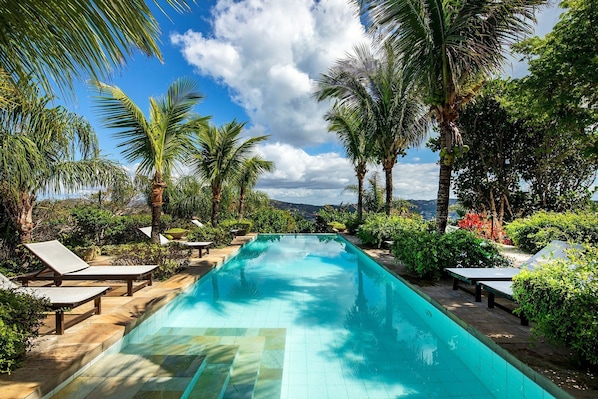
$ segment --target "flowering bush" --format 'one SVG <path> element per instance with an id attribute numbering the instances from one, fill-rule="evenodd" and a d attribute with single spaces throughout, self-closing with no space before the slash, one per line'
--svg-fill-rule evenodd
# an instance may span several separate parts
<path id="1" fill-rule="evenodd" d="M 488 239 L 497 242 L 505 244 L 511 244 L 511 242 L 505 235 L 503 227 L 499 222 L 488 218 L 485 214 L 466 213 L 465 217 L 458 222 L 458 228 L 471 231 L 477 234 L 479 237 Z"/>

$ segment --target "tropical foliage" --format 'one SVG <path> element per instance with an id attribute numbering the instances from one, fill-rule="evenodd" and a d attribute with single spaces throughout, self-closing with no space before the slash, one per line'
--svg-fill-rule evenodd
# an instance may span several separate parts
<path id="1" fill-rule="evenodd" d="M 508 235 L 518 247 L 530 253 L 535 253 L 545 246 L 553 240 L 573 241 L 579 243 L 587 243 L 598 244 L 598 213 L 589 211 L 573 213 L 573 212 L 561 213 L 540 211 L 528 217 L 517 219 L 506 225 L 505 229 Z"/>
<path id="2" fill-rule="evenodd" d="M 428 230 L 425 222 L 419 217 L 388 216 L 380 214 L 372 214 L 367 217 L 364 224 L 360 226 L 356 234 L 357 236 L 364 245 L 381 248 L 384 241 L 393 241 L 401 231 L 419 231 Z"/>
<path id="3" fill-rule="evenodd" d="M 29 294 L 12 290 L 0 289 L 0 373 L 9 373 L 19 366 L 24 359 L 26 354 L 34 345 L 34 340 L 39 334 L 39 330 L 45 317 L 44 312 L 48 310 L 50 305 L 47 300 L 36 297 Z"/>
<path id="4" fill-rule="evenodd" d="M 98 79 L 106 78 L 125 63 L 126 57 L 138 50 L 149 56 L 161 56 L 157 41 L 160 31 L 158 24 L 144 0 L 113 0 L 108 2 L 83 0 L 69 1 L 68 7 L 60 0 L 30 0 L 6 3 L 0 10 L 0 47 L 2 51 L 0 70 L 4 71 L 16 82 L 28 77 L 41 83 L 45 91 L 50 94 L 53 82 L 61 88 L 71 88 L 76 78 L 87 78 L 91 76 Z M 167 0 L 176 11 L 184 11 L 190 8 L 185 0 Z"/>
<path id="5" fill-rule="evenodd" d="M 347 107 L 341 106 L 337 102 L 326 115 L 325 118 L 329 123 L 328 130 L 335 133 L 345 148 L 346 156 L 353 165 L 358 182 L 356 190 L 358 195 L 357 208 L 357 218 L 359 222 L 363 219 L 363 208 L 364 182 L 367 171 L 368 164 L 374 160 L 374 141 L 370 139 L 365 128 L 363 118 L 358 112 Z"/>
<path id="6" fill-rule="evenodd" d="M 192 146 L 192 136 L 194 132 L 205 131 L 209 117 L 200 117 L 193 114 L 193 108 L 204 98 L 196 89 L 196 83 L 189 79 L 181 78 L 171 84 L 165 97 L 158 98 L 150 98 L 149 120 L 140 109 L 120 88 L 95 81 L 97 92 L 97 106 L 106 127 L 116 129 L 115 138 L 120 141 L 118 147 L 123 149 L 122 153 L 127 162 L 140 162 L 136 172 L 151 178 L 152 233 L 151 239 L 153 243 L 159 243 L 160 219 L 163 201 L 163 192 L 178 162 L 184 162 L 190 155 Z"/>
<path id="7" fill-rule="evenodd" d="M 197 145 L 192 156 L 191 164 L 193 169 L 203 181 L 209 183 L 212 195 L 212 207 L 211 222 L 214 227 L 218 225 L 221 199 L 224 185 L 235 181 L 247 165 L 246 163 L 257 144 L 267 139 L 269 136 L 259 136 L 250 138 L 241 142 L 241 135 L 246 123 L 240 123 L 235 120 L 218 127 L 212 125 L 205 129 L 199 130 L 197 134 Z M 254 159 L 261 164 L 260 171 L 264 171 L 273 166 L 272 164 L 259 158 Z"/>
<path id="8" fill-rule="evenodd" d="M 502 267 L 509 266 L 509 261 L 501 255 L 496 245 L 488 240 L 480 238 L 474 233 L 461 229 L 441 235 L 436 232 L 431 232 L 424 230 L 401 230 L 395 235 L 392 250 L 393 255 L 404 264 L 407 270 L 422 278 L 438 280 L 441 276 L 445 268 L 470 267 L 476 268 L 495 267 Z"/>
<path id="9" fill-rule="evenodd" d="M 548 126 L 560 136 L 565 133 L 585 143 L 588 152 L 598 157 L 598 141 L 596 128 L 598 120 L 598 71 L 596 57 L 598 53 L 598 44 L 595 31 L 595 22 L 598 18 L 598 4 L 592 0 L 563 0 L 558 5 L 564 10 L 553 30 L 542 38 L 534 37 L 523 41 L 515 46 L 515 50 L 524 56 L 529 65 L 529 74 L 517 81 L 522 99 L 517 103 L 524 103 L 525 107 L 514 107 L 514 111 L 532 123 L 542 126 Z"/>
<path id="10" fill-rule="evenodd" d="M 256 155 L 250 158 L 245 158 L 242 163 L 241 167 L 235 179 L 235 182 L 239 189 L 238 212 L 238 216 L 239 220 L 243 219 L 248 192 L 250 190 L 256 185 L 260 175 L 266 172 L 274 172 L 275 167 L 273 162 L 265 160 L 260 156 Z"/>
<path id="11" fill-rule="evenodd" d="M 513 288 L 514 298 L 521 305 L 516 311 L 525 315 L 533 324 L 532 331 L 536 337 L 544 337 L 556 345 L 564 345 L 572 349 L 583 363 L 598 365 L 598 300 L 596 294 L 598 290 L 598 280 L 595 275 L 598 268 L 598 248 L 594 246 L 587 246 L 582 250 L 571 249 L 567 259 L 558 259 L 544 264 L 532 271 L 524 270 L 513 278 Z"/>
<path id="12" fill-rule="evenodd" d="M 365 136 L 362 140 L 373 142 L 372 154 L 368 154 L 371 147 L 353 148 L 362 152 L 359 157 L 367 163 L 372 155 L 379 161 L 385 172 L 386 190 L 386 215 L 391 213 L 393 187 L 392 172 L 399 156 L 404 156 L 408 147 L 420 144 L 426 134 L 427 124 L 423 104 L 415 91 L 414 80 L 406 73 L 405 66 L 389 45 L 384 45 L 376 55 L 366 46 L 358 46 L 354 48 L 355 55 L 337 61 L 336 65 L 319 78 L 315 95 L 318 101 L 334 98 L 345 114 L 355 113 L 352 117 L 361 119 L 360 125 L 356 126 L 354 122 L 352 127 L 364 131 L 359 133 Z M 327 118 L 332 122 L 337 122 L 330 127 L 338 131 L 338 109 L 333 108 Z M 362 178 L 366 175 L 364 171 L 357 179 Z M 347 128 L 340 126 L 343 130 Z"/>
<path id="13" fill-rule="evenodd" d="M 11 99 L 10 104 L 0 109 L 0 161 L 0 200 L 6 214 L 17 229 L 21 243 L 31 240 L 31 232 L 34 227 L 33 210 L 39 193 L 57 193 L 104 185 L 121 186 L 128 184 L 130 179 L 124 170 L 116 163 L 101 157 L 96 135 L 89 123 L 81 117 L 61 107 L 51 107 L 52 97 L 41 94 L 38 88 L 30 82 L 22 80 L 8 94 Z"/>
<path id="14" fill-rule="evenodd" d="M 504 60 L 507 46 L 532 31 L 536 7 L 547 2 L 543 0 L 516 0 L 497 2 L 493 0 L 464 0 L 460 1 L 442 0 L 360 0 L 367 26 L 375 30 L 392 45 L 395 53 L 403 55 L 408 77 L 416 83 L 439 127 L 441 156 L 437 205 L 437 231 L 442 234 L 447 227 L 452 161 L 457 153 L 462 153 L 462 136 L 456 122 L 464 105 L 472 99 L 483 85 L 484 80 L 497 71 Z"/>

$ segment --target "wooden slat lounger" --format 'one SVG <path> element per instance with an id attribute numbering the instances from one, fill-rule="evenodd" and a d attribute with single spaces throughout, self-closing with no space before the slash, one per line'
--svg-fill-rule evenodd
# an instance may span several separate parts
<path id="1" fill-rule="evenodd" d="M 107 293 L 111 288 L 105 287 L 19 287 L 0 273 L 0 288 L 9 289 L 30 294 L 37 297 L 43 297 L 48 299 L 52 308 L 55 312 L 55 326 L 56 334 L 62 335 L 66 329 L 86 319 L 92 315 L 101 313 L 101 297 Z M 66 323 L 64 315 L 65 310 L 72 309 L 91 301 L 95 301 L 92 309 L 78 315 Z"/>
<path id="2" fill-rule="evenodd" d="M 123 280 L 127 282 L 127 295 L 131 296 L 141 288 L 152 285 L 152 273 L 159 266 L 155 265 L 143 265 L 93 266 L 89 265 L 57 240 L 25 244 L 25 246 L 45 264 L 46 268 L 34 273 L 18 276 L 17 279 L 26 287 L 30 281 L 41 280 L 46 281 L 53 281 L 58 287 L 64 280 L 97 280 L 101 281 L 112 280 Z M 133 281 L 146 280 L 134 287 Z"/>

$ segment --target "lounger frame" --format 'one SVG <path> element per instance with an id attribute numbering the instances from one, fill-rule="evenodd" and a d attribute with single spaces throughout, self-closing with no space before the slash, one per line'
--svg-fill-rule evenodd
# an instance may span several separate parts
<path id="1" fill-rule="evenodd" d="M 516 304 L 516 302 L 513 297 L 511 288 L 512 282 L 481 281 L 476 284 L 488 293 L 488 308 L 493 308 L 495 307 L 515 315 L 512 309 L 497 302 L 496 301 L 496 296 L 504 298 Z M 529 326 L 529 321 L 523 312 L 520 312 L 518 316 L 523 326 Z"/>

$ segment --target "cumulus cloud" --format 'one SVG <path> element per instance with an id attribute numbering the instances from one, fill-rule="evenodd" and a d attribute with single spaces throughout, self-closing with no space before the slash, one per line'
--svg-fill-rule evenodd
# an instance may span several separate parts
<path id="1" fill-rule="evenodd" d="M 357 184 L 354 169 L 350 162 L 341 154 L 333 152 L 311 155 L 303 150 L 290 145 L 277 143 L 262 146 L 257 150 L 261 156 L 274 162 L 277 168 L 274 172 L 263 175 L 256 189 L 266 193 L 271 198 L 288 202 L 320 205 L 346 203 L 356 203 L 357 199 L 356 194 L 345 189 L 349 186 Z M 428 199 L 435 198 L 438 185 L 438 165 L 434 163 L 417 164 L 413 163 L 398 163 L 393 172 L 393 193 L 395 197 L 406 199 Z M 380 167 L 371 167 L 370 173 L 378 171 L 383 179 L 383 174 Z"/>
<path id="2" fill-rule="evenodd" d="M 336 59 L 343 57 L 357 43 L 364 41 L 364 30 L 352 6 L 345 0 L 314 1 L 310 0 L 279 1 L 273 0 L 253 0 L 249 1 L 219 0 L 212 9 L 212 32 L 208 35 L 192 30 L 171 35 L 171 42 L 179 46 L 186 60 L 202 75 L 211 77 L 229 88 L 233 101 L 243 107 L 251 121 L 250 132 L 257 134 L 270 134 L 273 140 L 297 146 L 309 146 L 321 144 L 331 140 L 333 136 L 325 134 L 326 126 L 322 117 L 329 104 L 317 104 L 312 97 L 313 81 L 331 66 Z"/>

